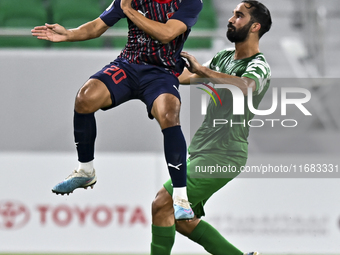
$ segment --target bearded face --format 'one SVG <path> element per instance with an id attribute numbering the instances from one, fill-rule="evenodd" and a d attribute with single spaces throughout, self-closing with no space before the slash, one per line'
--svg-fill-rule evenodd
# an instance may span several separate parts
<path id="1" fill-rule="evenodd" d="M 249 32 L 250 28 L 253 23 L 252 21 L 249 21 L 247 24 L 242 27 L 237 29 L 230 23 L 228 25 L 227 38 L 233 43 L 238 43 L 243 42 L 247 39 Z"/>

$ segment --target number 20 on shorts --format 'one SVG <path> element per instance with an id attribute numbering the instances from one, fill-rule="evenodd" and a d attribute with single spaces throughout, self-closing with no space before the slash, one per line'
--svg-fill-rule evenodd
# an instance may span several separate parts
<path id="1" fill-rule="evenodd" d="M 123 80 L 123 79 L 127 78 L 125 71 L 121 69 L 114 65 L 112 65 L 104 71 L 104 73 L 110 76 L 111 76 L 112 80 L 117 84 Z"/>

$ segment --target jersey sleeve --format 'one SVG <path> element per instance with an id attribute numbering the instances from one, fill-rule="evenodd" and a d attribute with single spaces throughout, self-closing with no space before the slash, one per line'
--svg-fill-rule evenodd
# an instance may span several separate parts
<path id="1" fill-rule="evenodd" d="M 267 83 L 268 79 L 270 79 L 271 73 L 270 68 L 263 55 L 261 56 L 262 55 L 258 56 L 248 63 L 246 70 L 243 74 L 242 77 L 246 77 L 252 79 L 256 82 L 256 87 L 255 94 L 260 94 L 264 88 Z"/>
<path id="2" fill-rule="evenodd" d="M 189 29 L 193 26 L 194 26 L 197 21 L 198 17 L 203 5 L 201 0 L 184 0 L 179 7 L 179 8 L 170 19 L 174 19 L 182 21 L 187 27 Z"/>
<path id="3" fill-rule="evenodd" d="M 104 22 L 106 25 L 111 26 L 112 26 L 122 18 L 125 18 L 126 16 L 123 12 L 120 6 L 121 0 L 113 0 L 113 1 L 109 7 L 100 15 L 100 17 Z"/>

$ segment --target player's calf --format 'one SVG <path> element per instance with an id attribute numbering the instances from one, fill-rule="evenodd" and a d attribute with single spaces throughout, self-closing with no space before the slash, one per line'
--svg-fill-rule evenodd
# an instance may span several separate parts
<path id="1" fill-rule="evenodd" d="M 176 221 L 176 231 L 187 237 L 189 237 L 192 232 L 197 226 L 200 221 L 200 219 L 195 216 L 192 220 L 184 220 Z"/>

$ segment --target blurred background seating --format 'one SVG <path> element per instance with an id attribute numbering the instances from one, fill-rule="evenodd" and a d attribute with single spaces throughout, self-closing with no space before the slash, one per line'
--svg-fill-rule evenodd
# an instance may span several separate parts
<path id="1" fill-rule="evenodd" d="M 70 48 L 89 48 L 91 49 L 108 47 L 121 48 L 125 46 L 127 39 L 127 32 L 128 25 L 125 19 L 120 20 L 114 27 L 112 33 L 107 33 L 102 37 L 82 42 L 73 42 L 51 43 L 44 41 L 37 40 L 29 36 L 31 28 L 48 23 L 57 23 L 62 25 L 67 28 L 75 28 L 83 24 L 96 18 L 111 4 L 112 0 L 24 0 L 0 0 L 0 28 L 2 31 L 0 38 L 0 47 L 7 48 L 19 47 L 26 48 L 37 47 Z M 193 30 L 197 32 L 203 31 L 210 32 L 207 37 L 190 37 L 185 46 L 187 48 L 203 48 L 210 49 L 213 45 L 213 37 L 211 36 L 211 31 L 218 28 L 214 7 L 213 0 L 205 0 L 203 9 L 200 14 L 199 19 Z"/>

